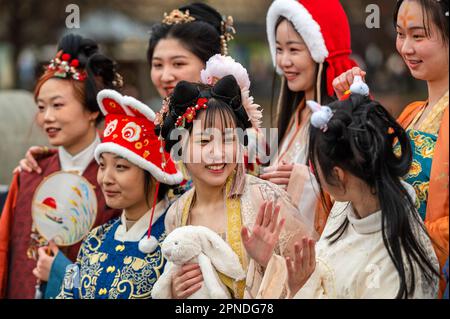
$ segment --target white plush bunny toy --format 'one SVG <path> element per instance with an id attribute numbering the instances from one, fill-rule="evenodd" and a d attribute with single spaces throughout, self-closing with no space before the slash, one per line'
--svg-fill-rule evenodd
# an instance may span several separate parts
<path id="1" fill-rule="evenodd" d="M 163 273 L 153 287 L 152 292 L 152 298 L 157 299 L 168 299 L 172 298 L 171 288 L 172 276 L 179 271 L 182 266 L 186 264 L 198 263 L 202 273 L 204 281 L 202 286 L 199 290 L 189 297 L 189 299 L 229 299 L 231 296 L 227 288 L 220 280 L 217 271 L 237 281 L 241 280 L 245 278 L 245 273 L 241 265 L 238 257 L 231 248 L 221 237 L 211 230 L 202 226 L 184 226 L 175 229 L 167 236 L 162 245 L 161 249 L 163 254 L 168 261 L 166 265 Z"/>

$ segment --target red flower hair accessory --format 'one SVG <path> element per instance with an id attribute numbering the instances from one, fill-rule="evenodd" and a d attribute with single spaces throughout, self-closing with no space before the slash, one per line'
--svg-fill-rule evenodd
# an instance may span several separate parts
<path id="1" fill-rule="evenodd" d="M 49 65 L 47 66 L 47 70 L 55 71 L 55 76 L 62 78 L 71 78 L 78 81 L 82 81 L 86 80 L 87 76 L 86 71 L 82 70 L 78 70 L 79 65 L 80 63 L 78 59 L 72 59 L 70 54 L 59 51 L 55 57 L 55 58 L 51 60 Z"/>
<path id="2" fill-rule="evenodd" d="M 192 123 L 196 116 L 198 111 L 202 109 L 206 109 L 208 100 L 207 98 L 198 98 L 195 106 L 188 107 L 185 113 L 177 118 L 175 125 L 178 128 L 185 127 L 186 123 Z"/>

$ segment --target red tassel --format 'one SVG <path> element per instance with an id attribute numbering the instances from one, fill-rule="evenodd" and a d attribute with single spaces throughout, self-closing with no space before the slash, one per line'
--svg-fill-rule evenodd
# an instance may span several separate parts
<path id="1" fill-rule="evenodd" d="M 151 218 L 150 219 L 150 223 L 148 231 L 147 237 L 150 238 L 151 234 L 152 223 L 154 215 L 155 205 L 156 207 L 156 202 L 158 197 L 159 187 L 160 183 L 158 182 L 157 181 L 156 185 L 154 197 L 152 208 Z"/>

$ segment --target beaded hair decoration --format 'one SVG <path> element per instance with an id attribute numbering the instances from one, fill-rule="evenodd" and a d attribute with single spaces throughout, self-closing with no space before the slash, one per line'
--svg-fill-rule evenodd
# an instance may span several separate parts
<path id="1" fill-rule="evenodd" d="M 164 13 L 164 17 L 162 21 L 163 24 L 170 25 L 181 24 L 195 21 L 196 20 L 194 17 L 190 16 L 189 9 L 184 12 L 183 12 L 178 9 L 175 9 L 170 12 L 170 14 Z"/>
<path id="2" fill-rule="evenodd" d="M 233 25 L 233 20 L 232 16 L 228 16 L 226 19 L 222 20 L 221 25 L 221 29 L 222 33 L 220 37 L 221 41 L 221 53 L 224 55 L 228 55 L 228 42 L 234 39 L 234 34 L 236 34 L 236 31 Z"/>
<path id="3" fill-rule="evenodd" d="M 201 110 L 202 109 L 206 109 L 208 100 L 207 98 L 198 98 L 195 105 L 188 108 L 184 114 L 178 117 L 176 122 L 175 125 L 177 128 L 184 128 L 186 124 L 187 123 L 185 122 L 190 123 L 195 119 L 197 111 Z"/>
<path id="4" fill-rule="evenodd" d="M 87 76 L 86 71 L 78 69 L 80 62 L 77 58 L 72 59 L 71 54 L 65 53 L 61 50 L 57 54 L 54 59 L 51 60 L 49 65 L 47 66 L 47 70 L 55 71 L 54 76 L 62 78 L 71 78 L 78 81 L 82 81 L 86 80 Z"/>

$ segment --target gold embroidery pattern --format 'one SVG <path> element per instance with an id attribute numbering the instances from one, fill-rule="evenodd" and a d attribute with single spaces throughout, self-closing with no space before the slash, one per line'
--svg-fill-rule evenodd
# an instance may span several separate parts
<path id="1" fill-rule="evenodd" d="M 427 133 L 437 135 L 439 132 L 440 127 L 445 110 L 448 108 L 449 102 L 449 92 L 447 91 L 445 95 L 441 98 L 435 106 L 433 106 L 433 110 L 421 124 L 419 130 Z"/>
<path id="2" fill-rule="evenodd" d="M 128 299 L 145 299 L 151 297 L 151 290 L 154 284 L 160 276 L 162 272 L 164 264 L 164 260 L 160 248 L 151 254 L 147 254 L 144 259 L 138 257 L 124 255 L 121 268 L 116 265 L 105 265 L 104 263 L 109 257 L 107 253 L 101 252 L 97 252 L 105 238 L 108 232 L 114 224 L 108 224 L 93 230 L 81 248 L 77 263 L 80 267 L 81 283 L 80 288 L 78 288 L 79 296 L 84 299 L 93 299 L 98 295 L 107 295 L 109 299 L 116 299 L 125 297 Z M 103 273 L 111 274 L 116 272 L 112 284 L 108 287 L 99 287 L 97 281 Z M 69 291 L 64 291 L 57 298 L 72 298 L 75 296 Z M 125 251 L 125 245 L 118 245 L 112 247 L 115 254 L 118 246 L 117 251 Z M 160 243 L 166 238 L 165 231 L 159 238 Z"/>

